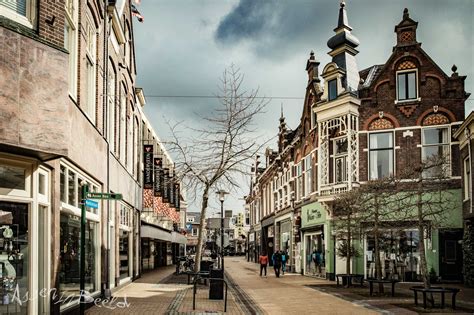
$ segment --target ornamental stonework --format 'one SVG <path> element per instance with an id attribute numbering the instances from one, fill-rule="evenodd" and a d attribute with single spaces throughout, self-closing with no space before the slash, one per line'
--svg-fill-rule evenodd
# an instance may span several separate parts
<path id="1" fill-rule="evenodd" d="M 412 69 L 416 68 L 416 66 L 413 62 L 409 61 L 405 61 L 403 62 L 398 66 L 397 70 L 401 70 Z"/>
<path id="2" fill-rule="evenodd" d="M 444 115 L 439 113 L 435 113 L 428 116 L 423 120 L 423 126 L 440 125 L 445 124 L 449 124 L 450 122 L 448 118 Z"/>
<path id="3" fill-rule="evenodd" d="M 400 37 L 400 41 L 403 42 L 410 42 L 414 41 L 414 36 L 413 32 L 409 31 L 405 31 L 407 32 L 402 32 Z"/>
<path id="4" fill-rule="evenodd" d="M 369 130 L 375 130 L 390 129 L 394 128 L 392 122 L 387 119 L 383 118 L 381 118 L 372 122 L 369 126 Z"/>
<path id="5" fill-rule="evenodd" d="M 411 116 L 416 109 L 417 107 L 417 105 L 403 105 L 405 106 L 400 106 L 398 107 L 401 112 L 408 118 Z"/>

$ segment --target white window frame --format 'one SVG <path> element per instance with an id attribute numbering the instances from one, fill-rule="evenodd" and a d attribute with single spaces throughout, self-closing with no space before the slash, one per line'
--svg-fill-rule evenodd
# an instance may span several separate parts
<path id="1" fill-rule="evenodd" d="M 36 12 L 37 5 L 37 0 L 26 0 L 26 15 L 19 14 L 12 10 L 0 4 L 0 15 L 1 15 L 7 18 L 25 26 L 32 29 L 36 29 L 37 11 Z"/>
<path id="2" fill-rule="evenodd" d="M 78 24 L 78 0 L 66 0 L 65 7 L 65 27 L 69 26 L 68 36 L 69 40 L 67 47 L 65 47 L 69 53 L 69 76 L 68 80 L 69 94 L 74 100 L 77 100 L 77 58 Z M 68 6 L 72 6 L 69 10 Z M 70 9 L 73 12 L 69 12 Z"/>
<path id="3" fill-rule="evenodd" d="M 472 183 L 472 178 L 470 161 L 470 157 L 468 156 L 463 160 L 464 176 L 464 196 L 463 201 L 467 201 L 471 199 Z"/>
<path id="4" fill-rule="evenodd" d="M 8 196 L 9 197 L 14 197 L 31 198 L 32 194 L 31 183 L 32 185 L 32 177 L 33 171 L 31 162 L 24 161 L 16 159 L 14 160 L 0 157 L 0 165 L 3 165 L 15 167 L 23 169 L 25 174 L 25 189 L 12 189 L 4 188 L 0 187 L 0 195 Z"/>
<path id="5" fill-rule="evenodd" d="M 380 179 L 379 177 L 375 178 L 374 179 L 371 175 L 370 163 L 371 161 L 370 154 L 372 150 L 375 151 L 380 151 L 377 149 L 373 149 L 371 150 L 370 141 L 370 136 L 371 134 L 375 134 L 390 133 L 392 137 L 392 171 L 390 175 L 396 174 L 396 170 L 395 151 L 396 146 L 395 139 L 395 135 L 393 130 L 379 130 L 376 132 L 371 132 L 367 133 L 368 137 L 368 157 L 367 161 L 368 163 L 368 178 L 369 180 L 376 179 Z M 389 149 L 384 149 L 387 150 Z"/>
<path id="6" fill-rule="evenodd" d="M 349 146 L 349 142 L 346 136 L 342 136 L 340 137 L 334 138 L 332 142 L 333 148 L 333 156 L 332 154 L 333 162 L 333 180 L 334 184 L 338 184 L 345 183 L 348 181 L 348 172 L 349 167 L 348 162 L 348 147 L 345 153 L 337 153 L 337 141 L 346 139 L 345 140 L 347 141 L 347 146 Z M 345 164 L 344 170 L 345 172 L 343 175 L 343 180 L 340 182 L 337 181 L 336 174 L 336 162 L 338 159 L 342 159 Z"/>
<path id="7" fill-rule="evenodd" d="M 86 114 L 95 126 L 96 120 L 96 93 L 97 59 L 97 28 L 95 27 L 95 23 L 88 13 L 86 16 L 85 30 L 86 54 L 86 78 L 87 82 L 86 89 L 86 105 L 84 109 Z"/>
<path id="8" fill-rule="evenodd" d="M 425 150 L 423 149 L 430 147 L 435 147 L 444 146 L 446 149 L 446 156 L 448 160 L 447 162 L 448 164 L 448 174 L 445 175 L 447 176 L 451 176 L 452 167 L 451 166 L 451 130 L 450 125 L 438 125 L 436 126 L 430 126 L 421 128 L 421 155 L 422 161 L 425 161 L 426 157 Z M 443 143 L 429 144 L 425 144 L 425 133 L 423 132 L 430 129 L 445 129 L 447 133 L 446 137 L 447 141 L 447 142 Z"/>
<path id="9" fill-rule="evenodd" d="M 396 95 L 395 100 L 396 98 L 396 103 L 411 102 L 420 100 L 419 93 L 419 76 L 418 69 L 416 68 L 412 68 L 414 69 L 411 69 L 396 71 L 395 75 L 396 91 Z M 409 73 L 414 71 L 415 75 L 415 91 L 416 95 L 415 98 L 405 99 L 399 99 L 399 84 L 398 82 L 399 74 Z"/>
<path id="10" fill-rule="evenodd" d="M 90 293 L 94 296 L 100 294 L 101 286 L 101 255 L 102 225 L 100 224 L 101 212 L 101 206 L 102 202 L 99 202 L 99 206 L 96 214 L 90 211 L 86 211 L 86 221 L 90 221 L 96 224 L 95 239 L 95 244 L 96 248 L 95 259 L 96 276 L 95 283 L 96 291 Z M 59 166 L 64 166 L 68 175 L 70 170 L 76 174 L 75 184 L 78 182 L 77 177 L 84 180 L 89 183 L 92 191 L 95 186 L 97 191 L 101 191 L 101 185 L 88 176 L 84 174 L 72 165 L 65 161 L 61 161 Z M 80 218 L 81 216 L 81 210 L 78 199 L 76 201 L 78 206 L 73 206 L 67 203 L 68 195 L 68 184 L 69 186 L 68 176 L 66 176 L 65 188 L 66 192 L 66 202 L 60 201 L 60 211 L 61 213 L 73 215 Z M 61 305 L 60 310 L 64 311 L 79 304 L 79 299 L 73 303 L 68 303 L 64 305 Z M 74 193 L 77 197 L 77 186 Z"/>

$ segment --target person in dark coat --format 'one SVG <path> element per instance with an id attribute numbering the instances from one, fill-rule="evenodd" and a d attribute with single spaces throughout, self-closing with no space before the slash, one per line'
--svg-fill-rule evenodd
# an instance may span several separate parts
<path id="1" fill-rule="evenodd" d="M 273 254 L 272 259 L 274 268 L 276 277 L 280 277 L 280 271 L 282 262 L 282 258 L 280 253 L 281 252 L 277 251 Z"/>

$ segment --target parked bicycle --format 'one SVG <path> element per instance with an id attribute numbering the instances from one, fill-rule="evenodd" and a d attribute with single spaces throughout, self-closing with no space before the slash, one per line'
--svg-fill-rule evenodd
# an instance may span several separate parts
<path id="1" fill-rule="evenodd" d="M 185 256 L 179 257 L 177 264 L 176 273 L 179 274 L 190 271 L 194 271 L 195 263 L 194 259 L 190 256 L 192 255 L 187 255 L 189 256 Z"/>

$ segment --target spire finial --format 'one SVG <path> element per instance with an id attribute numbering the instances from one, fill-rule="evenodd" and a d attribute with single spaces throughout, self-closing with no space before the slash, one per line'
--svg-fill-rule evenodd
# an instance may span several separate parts
<path id="1" fill-rule="evenodd" d="M 457 69 L 457 67 L 454 63 L 451 69 L 453 73 L 456 73 Z"/>
<path id="2" fill-rule="evenodd" d="M 283 103 L 281 103 L 281 117 L 279 118 L 284 118 L 283 109 Z"/>
<path id="3" fill-rule="evenodd" d="M 345 6 L 345 1 L 343 0 L 341 0 L 340 5 L 341 8 L 344 8 Z"/>
<path id="4" fill-rule="evenodd" d="M 403 12 L 403 19 L 405 19 L 409 18 L 409 13 L 408 8 L 405 8 Z"/>
<path id="5" fill-rule="evenodd" d="M 349 26 L 348 21 L 347 15 L 345 7 L 346 5 L 344 1 L 341 1 L 340 6 L 339 12 L 338 25 L 336 29 L 345 28 L 351 30 L 353 29 Z"/>

